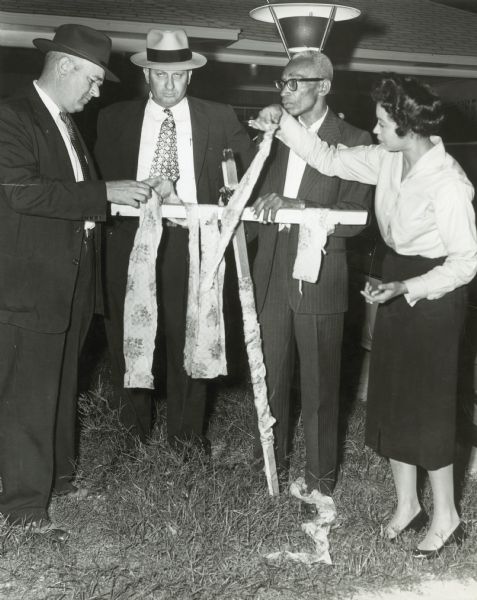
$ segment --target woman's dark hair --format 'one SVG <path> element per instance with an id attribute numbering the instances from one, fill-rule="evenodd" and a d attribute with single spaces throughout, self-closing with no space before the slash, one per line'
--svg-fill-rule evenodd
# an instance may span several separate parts
<path id="1" fill-rule="evenodd" d="M 437 134 L 444 117 L 442 104 L 438 96 L 425 84 L 412 77 L 393 74 L 386 74 L 374 87 L 371 94 L 374 101 L 380 104 L 397 125 L 396 134 L 402 137 L 411 131 L 425 137 Z"/>

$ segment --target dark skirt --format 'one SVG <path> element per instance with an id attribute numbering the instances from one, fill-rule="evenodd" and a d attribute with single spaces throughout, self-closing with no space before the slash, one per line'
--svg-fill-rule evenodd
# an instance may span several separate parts
<path id="1" fill-rule="evenodd" d="M 373 338 L 370 367 L 365 441 L 367 445 L 383 456 L 430 470 L 438 469 L 453 463 L 454 454 L 458 358 L 466 301 L 465 287 L 461 287 L 436 300 L 419 300 L 412 308 L 402 295 L 378 307 Z M 442 263 L 445 259 L 430 259 L 419 256 L 404 256 L 388 251 L 383 264 L 383 282 L 400 281 L 424 274 L 434 267 Z"/>

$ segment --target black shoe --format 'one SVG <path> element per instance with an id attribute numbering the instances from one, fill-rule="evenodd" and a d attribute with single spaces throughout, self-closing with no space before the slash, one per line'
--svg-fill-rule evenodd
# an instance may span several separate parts
<path id="1" fill-rule="evenodd" d="M 69 539 L 70 535 L 68 531 L 58 527 L 50 521 L 45 519 L 31 522 L 27 525 L 27 529 L 36 537 L 40 537 L 54 544 L 64 544 Z"/>
<path id="2" fill-rule="evenodd" d="M 439 548 L 431 550 L 422 550 L 418 548 L 414 548 L 411 555 L 415 558 L 424 559 L 433 559 L 438 557 L 441 553 L 443 549 L 455 543 L 457 547 L 461 546 L 467 534 L 464 526 L 461 521 L 454 530 L 447 538 Z"/>
<path id="3" fill-rule="evenodd" d="M 389 540 L 387 541 L 394 542 L 404 533 L 408 531 L 413 531 L 417 533 L 423 529 L 429 521 L 429 517 L 425 510 L 421 509 L 418 514 L 409 521 L 407 525 L 397 532 L 395 536 L 387 539 Z"/>
<path id="4" fill-rule="evenodd" d="M 58 497 L 70 499 L 75 500 L 83 500 L 87 498 L 100 497 L 101 493 L 98 491 L 93 491 L 87 487 L 72 485 L 69 488 L 61 490 L 54 489 L 52 493 L 52 497 Z"/>
<path id="5" fill-rule="evenodd" d="M 259 457 L 254 457 L 251 462 L 250 465 L 251 470 L 256 473 L 259 473 L 264 471 L 264 460 L 263 456 Z"/>
<path id="6" fill-rule="evenodd" d="M 201 455 L 207 459 L 210 459 L 211 455 L 211 442 L 206 436 L 188 436 L 184 438 L 174 437 L 168 439 L 171 448 L 175 453 L 181 456 L 184 463 L 189 462 L 194 455 Z"/>

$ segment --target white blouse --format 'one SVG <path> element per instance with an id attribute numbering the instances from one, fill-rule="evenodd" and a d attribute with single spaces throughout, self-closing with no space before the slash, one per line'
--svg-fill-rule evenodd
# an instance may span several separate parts
<path id="1" fill-rule="evenodd" d="M 411 278 L 405 281 L 408 291 L 406 298 L 411 306 L 421 299 L 436 299 L 472 280 L 477 271 L 477 239 L 474 211 L 472 205 L 474 189 L 461 167 L 445 150 L 441 138 L 436 136 L 430 137 L 434 147 L 421 157 L 402 180 L 403 158 L 402 152 L 389 152 L 381 145 L 347 147 L 342 145 L 330 146 L 316 135 L 308 132 L 290 115 L 283 114 L 277 136 L 310 165 L 326 175 L 376 185 L 375 210 L 380 231 L 385 243 L 401 255 L 419 255 L 430 258 L 446 257 L 445 262 L 419 277 Z"/>

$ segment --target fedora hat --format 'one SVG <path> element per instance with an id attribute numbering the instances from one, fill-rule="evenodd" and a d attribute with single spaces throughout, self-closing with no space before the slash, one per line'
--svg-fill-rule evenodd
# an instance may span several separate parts
<path id="1" fill-rule="evenodd" d="M 153 29 L 148 32 L 146 42 L 146 51 L 137 53 L 131 56 L 130 61 L 138 66 L 145 68 L 159 68 L 166 71 L 177 70 L 187 70 L 201 67 L 206 64 L 207 59 L 203 56 L 190 50 L 187 36 L 184 30 L 180 29 L 174 30 L 165 30 Z"/>
<path id="2" fill-rule="evenodd" d="M 58 27 L 52 40 L 49 39 L 37 38 L 33 40 L 33 44 L 42 52 L 56 51 L 61 52 L 82 58 L 91 62 L 99 66 L 104 69 L 106 79 L 117 82 L 120 80 L 108 69 L 107 64 L 109 61 L 112 43 L 110 38 L 103 33 L 92 28 L 86 26 L 75 24 L 64 24 Z"/>

